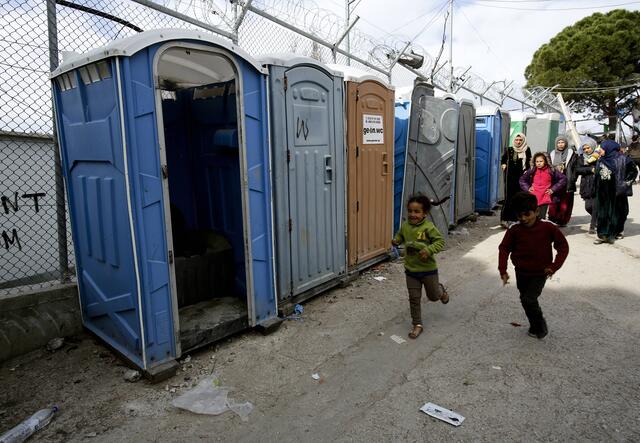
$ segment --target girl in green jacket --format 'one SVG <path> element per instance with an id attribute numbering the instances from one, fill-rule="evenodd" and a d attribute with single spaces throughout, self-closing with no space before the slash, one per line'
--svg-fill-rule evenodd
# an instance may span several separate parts
<path id="1" fill-rule="evenodd" d="M 434 224 L 427 219 L 431 206 L 430 200 L 424 196 L 412 196 L 408 202 L 408 220 L 403 222 L 392 243 L 396 246 L 404 243 L 406 252 L 404 261 L 407 287 L 409 295 L 410 310 L 412 318 L 412 328 L 408 335 L 413 339 L 417 338 L 424 329 L 421 316 L 421 309 L 422 287 L 424 286 L 427 297 L 432 301 L 440 301 L 444 304 L 448 303 L 449 297 L 447 292 L 443 285 L 439 283 L 437 266 L 435 255 L 443 249 L 445 242 L 443 237 Z"/>

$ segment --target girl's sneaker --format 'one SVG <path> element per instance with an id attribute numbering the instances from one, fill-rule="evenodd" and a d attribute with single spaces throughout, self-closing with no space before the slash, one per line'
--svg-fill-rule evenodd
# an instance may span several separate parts
<path id="1" fill-rule="evenodd" d="M 447 304 L 449 301 L 449 296 L 447 291 L 445 287 L 440 283 L 440 286 L 442 293 L 440 300 L 442 303 L 443 304 Z"/>

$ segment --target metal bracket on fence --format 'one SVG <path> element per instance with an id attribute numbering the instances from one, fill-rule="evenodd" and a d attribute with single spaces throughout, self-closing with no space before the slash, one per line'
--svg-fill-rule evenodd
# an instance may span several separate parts
<path id="1" fill-rule="evenodd" d="M 237 42 L 238 40 L 238 35 L 239 29 L 243 21 L 245 16 L 248 9 L 251 5 L 253 0 L 247 0 L 245 4 L 242 7 L 241 13 L 240 14 L 234 24 L 233 30 L 234 38 L 234 42 L 238 43 Z"/>
<path id="2" fill-rule="evenodd" d="M 334 44 L 329 42 L 301 29 L 298 28 L 252 5 L 247 8 L 252 12 L 298 34 L 330 49 L 334 48 Z M 335 47 L 335 52 L 346 56 L 353 60 L 374 70 L 386 76 L 390 75 L 388 71 L 348 52 L 337 47 Z"/>
<path id="3" fill-rule="evenodd" d="M 227 38 L 235 42 L 236 36 L 232 33 L 221 29 L 217 27 L 203 22 L 171 9 L 158 4 L 152 1 L 146 0 L 131 0 L 131 1 L 174 17 L 217 34 Z"/>
<path id="4" fill-rule="evenodd" d="M 397 55 L 392 62 L 389 68 L 389 72 L 391 73 L 391 71 L 398 62 L 399 60 L 404 54 L 411 44 L 411 41 L 408 41 L 404 47 Z"/>

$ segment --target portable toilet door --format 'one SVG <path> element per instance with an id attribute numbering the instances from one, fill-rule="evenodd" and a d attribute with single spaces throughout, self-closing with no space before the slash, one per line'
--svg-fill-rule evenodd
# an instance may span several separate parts
<path id="1" fill-rule="evenodd" d="M 505 152 L 506 152 L 509 145 L 509 141 L 510 129 L 511 121 L 509 112 L 500 109 L 500 142 L 500 160 Z M 499 175 L 498 188 L 498 202 L 503 202 L 505 198 L 505 183 L 504 176 L 500 168 L 498 174 Z"/>
<path id="2" fill-rule="evenodd" d="M 337 283 L 340 276 L 346 273 L 346 251 L 345 240 L 346 224 L 345 201 L 345 144 L 342 76 L 310 58 L 293 55 L 264 56 L 261 61 L 269 70 L 269 74 L 274 182 L 276 241 L 276 258 L 278 297 L 283 300 L 294 298 L 298 300 Z"/>
<path id="3" fill-rule="evenodd" d="M 442 99 L 433 97 L 433 89 L 428 83 L 416 82 L 413 92 L 407 149 L 403 206 L 403 217 L 406 218 L 406 203 L 411 195 L 421 194 L 426 196 L 433 202 L 430 217 L 441 233 L 446 236 L 451 223 L 450 216 L 451 195 L 453 190 L 455 153 L 455 146 L 458 133 L 458 105 L 454 100 Z"/>
<path id="4" fill-rule="evenodd" d="M 475 186 L 475 210 L 479 212 L 489 212 L 496 206 L 498 197 L 499 168 L 500 160 L 500 147 L 501 143 L 500 132 L 501 125 L 500 121 L 499 110 L 495 107 L 488 108 L 478 108 L 476 115 L 476 123 L 475 127 L 476 135 L 476 150 L 475 159 L 476 163 Z"/>
<path id="5" fill-rule="evenodd" d="M 408 134 L 410 111 L 410 100 L 397 100 L 395 104 L 394 135 L 394 225 L 393 229 L 394 233 L 399 230 L 403 204 L 402 198 L 404 182 L 406 151 L 408 140 Z"/>
<path id="6" fill-rule="evenodd" d="M 456 173 L 452 223 L 456 223 L 461 220 L 473 214 L 474 210 L 475 182 L 475 151 L 476 147 L 475 138 L 475 123 L 476 113 L 474 103 L 469 100 L 463 99 L 459 102 L 460 108 L 458 122 L 458 134 L 456 144 Z"/>
<path id="7" fill-rule="evenodd" d="M 64 62 L 52 75 L 57 124 L 73 234 L 83 324 L 145 373 L 159 374 L 176 365 L 174 360 L 188 349 L 198 347 L 243 328 L 273 320 L 277 314 L 273 274 L 266 72 L 233 44 L 201 32 L 175 30 L 160 30 L 140 33 Z M 177 261 L 182 260 L 189 282 L 177 281 Z M 195 295 L 188 290 L 199 289 Z"/>
<path id="8" fill-rule="evenodd" d="M 394 88 L 375 77 L 367 73 L 348 66 L 336 65 L 328 65 L 330 69 L 343 73 L 345 82 L 345 95 L 347 158 L 347 262 L 350 269 L 362 269 L 386 257 L 391 248 L 391 241 L 393 234 L 393 184 L 394 136 Z"/>

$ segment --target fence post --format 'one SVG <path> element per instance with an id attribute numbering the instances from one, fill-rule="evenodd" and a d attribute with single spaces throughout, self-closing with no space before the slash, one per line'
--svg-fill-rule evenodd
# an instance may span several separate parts
<path id="1" fill-rule="evenodd" d="M 68 258 L 67 239 L 66 212 L 64 184 L 62 173 L 61 159 L 59 150 L 53 96 L 53 89 L 51 89 L 52 93 L 52 128 L 55 188 L 57 229 L 59 276 L 61 282 L 66 282 L 70 278 Z M 47 0 L 48 45 L 49 47 L 49 65 L 51 72 L 58 67 L 58 48 L 57 27 L 56 4 L 55 0 Z"/>

